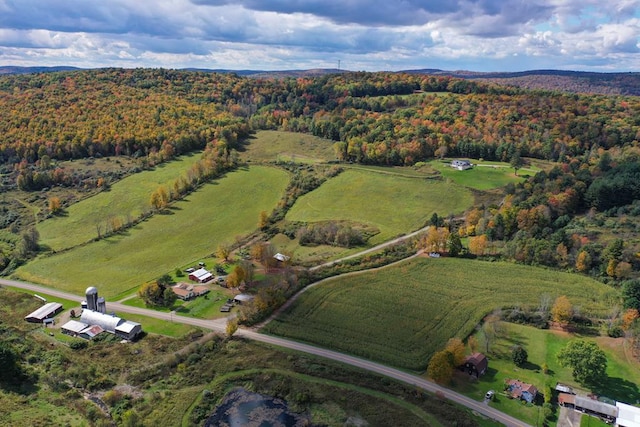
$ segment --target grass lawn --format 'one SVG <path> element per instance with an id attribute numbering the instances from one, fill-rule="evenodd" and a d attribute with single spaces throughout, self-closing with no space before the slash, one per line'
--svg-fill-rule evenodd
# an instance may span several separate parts
<path id="1" fill-rule="evenodd" d="M 175 203 L 165 214 L 158 214 L 121 234 L 47 257 L 41 257 L 19 268 L 14 275 L 19 278 L 80 294 L 90 285 L 96 286 L 107 299 L 137 289 L 141 284 L 212 253 L 219 244 L 230 244 L 236 236 L 246 234 L 256 228 L 260 211 L 265 210 L 270 211 L 277 203 L 288 181 L 288 175 L 280 169 L 265 167 L 252 167 L 233 172 L 214 182 L 206 185 L 183 200 Z"/>
<path id="2" fill-rule="evenodd" d="M 97 237 L 97 226 L 101 226 L 101 233 L 104 233 L 109 218 L 118 217 L 124 224 L 128 218 L 133 219 L 138 218 L 142 212 L 150 207 L 150 196 L 159 187 L 164 185 L 167 189 L 171 189 L 176 178 L 186 173 L 192 164 L 200 159 L 200 153 L 195 153 L 158 166 L 151 170 L 131 175 L 112 185 L 110 189 L 72 205 L 65 210 L 63 215 L 54 217 L 41 222 L 37 226 L 40 236 L 40 244 L 56 251 L 86 242 Z M 73 229 L 73 233 L 68 232 Z"/>
<path id="3" fill-rule="evenodd" d="M 286 162 L 305 163 L 317 163 L 335 159 L 335 155 L 333 147 L 334 141 L 317 137 L 312 135 L 291 132 L 275 131 L 266 130 L 257 132 L 254 137 L 250 138 L 241 153 L 241 159 L 249 161 L 273 161 L 277 160 Z"/>
<path id="4" fill-rule="evenodd" d="M 456 376 L 454 389 L 478 400 L 482 399 L 487 390 L 493 389 L 499 393 L 491 404 L 500 410 L 524 420 L 535 423 L 539 406 L 529 406 L 507 398 L 502 392 L 505 379 L 514 378 L 535 385 L 541 393 L 545 392 L 545 385 L 553 387 L 559 382 L 570 385 L 583 396 L 592 391 L 599 395 L 626 402 L 634 403 L 640 399 L 640 373 L 638 361 L 621 358 L 619 352 L 623 350 L 623 339 L 613 339 L 602 337 L 580 337 L 559 331 L 542 330 L 531 327 L 501 322 L 499 337 L 490 347 L 489 356 L 489 372 L 477 382 L 470 382 L 464 374 Z M 595 340 L 606 353 L 608 361 L 607 380 L 594 389 L 589 390 L 574 381 L 570 369 L 560 366 L 557 360 L 557 353 L 571 340 L 577 338 Z M 528 351 L 528 363 L 522 368 L 516 367 L 511 358 L 511 350 L 514 345 L 521 345 Z M 477 337 L 480 344 L 480 352 L 485 350 L 482 334 L 478 332 Z M 548 367 L 548 374 L 543 373 L 542 365 L 546 363 Z"/>
<path id="5" fill-rule="evenodd" d="M 429 259 L 419 258 L 379 270 L 335 279 L 310 289 L 299 297 L 286 312 L 265 327 L 265 332 L 312 343 L 412 370 L 423 371 L 433 353 L 441 349 L 449 338 L 456 336 L 464 338 L 470 334 L 481 319 L 495 308 L 516 304 L 537 306 L 543 293 L 556 297 L 565 293 L 574 305 L 582 307 L 583 313 L 606 314 L 610 302 L 617 296 L 616 291 L 587 277 L 527 266 L 498 262 L 487 262 L 450 258 Z"/>
<path id="6" fill-rule="evenodd" d="M 360 170 L 348 170 L 324 183 L 321 187 L 299 198 L 287 215 L 286 220 L 310 222 L 333 220 L 348 220 L 367 224 L 378 228 L 381 232 L 370 239 L 370 245 L 380 243 L 402 234 L 418 229 L 424 225 L 434 212 L 443 216 L 462 212 L 473 204 L 473 196 L 468 190 L 449 182 L 401 177 Z"/>
<path id="7" fill-rule="evenodd" d="M 219 310 L 221 306 L 225 304 L 228 298 L 232 298 L 233 294 L 230 290 L 224 289 L 211 284 L 212 290 L 204 296 L 198 297 L 188 301 L 177 300 L 171 308 L 154 308 L 155 310 L 165 312 L 175 311 L 178 315 L 206 319 L 214 319 L 228 316 L 228 313 L 223 313 Z M 143 300 L 136 296 L 123 302 L 123 304 L 130 306 L 144 308 L 150 308 L 145 305 Z"/>
<path id="8" fill-rule="evenodd" d="M 514 173 L 514 169 L 510 167 L 508 163 L 490 162 L 480 162 L 473 159 L 472 163 L 477 164 L 474 168 L 462 171 L 451 168 L 449 160 L 443 161 L 434 160 L 428 163 L 432 167 L 437 170 L 446 178 L 451 180 L 459 185 L 479 190 L 489 190 L 502 187 L 510 183 L 516 183 L 524 181 L 525 177 L 536 173 L 539 169 L 528 169 L 524 168 L 520 169 L 517 177 Z"/>

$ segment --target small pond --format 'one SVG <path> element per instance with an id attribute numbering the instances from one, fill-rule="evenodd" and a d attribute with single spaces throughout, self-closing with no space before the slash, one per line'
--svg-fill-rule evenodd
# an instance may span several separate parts
<path id="1" fill-rule="evenodd" d="M 286 402 L 282 400 L 252 392 L 242 388 L 237 388 L 228 393 L 221 404 L 214 411 L 204 424 L 205 427 L 299 427 L 311 425 L 309 417 L 303 414 L 298 414 L 290 411 Z"/>

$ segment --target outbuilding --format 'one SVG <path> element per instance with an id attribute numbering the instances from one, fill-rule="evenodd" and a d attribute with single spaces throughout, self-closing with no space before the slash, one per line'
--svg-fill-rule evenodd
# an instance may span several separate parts
<path id="1" fill-rule="evenodd" d="M 213 275 L 209 271 L 204 268 L 201 268 L 189 274 L 189 279 L 200 283 L 205 283 L 213 279 Z"/>
<path id="2" fill-rule="evenodd" d="M 136 322 L 128 321 L 124 321 L 118 325 L 115 330 L 116 335 L 128 340 L 133 340 L 142 332 L 142 328 L 140 324 Z"/>
<path id="3" fill-rule="evenodd" d="M 615 427 L 640 427 L 640 408 L 623 403 L 619 402 L 616 402 L 616 406 L 618 411 Z"/>
<path id="4" fill-rule="evenodd" d="M 54 316 L 61 311 L 63 307 L 61 303 L 52 302 L 44 305 L 38 309 L 26 316 L 25 315 L 25 320 L 29 322 L 38 323 L 42 323 L 45 319 L 50 318 Z"/>
<path id="5" fill-rule="evenodd" d="M 465 357 L 464 363 L 461 367 L 465 372 L 478 378 L 480 376 L 485 374 L 488 367 L 488 361 L 485 355 L 481 353 L 477 352 Z"/>

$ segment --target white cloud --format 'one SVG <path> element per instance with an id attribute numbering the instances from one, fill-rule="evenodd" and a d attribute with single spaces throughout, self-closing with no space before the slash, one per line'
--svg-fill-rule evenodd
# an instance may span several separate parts
<path id="1" fill-rule="evenodd" d="M 374 70 L 379 69 L 430 68 L 521 69 L 530 64 L 559 68 L 636 70 L 640 68 L 638 50 L 640 39 L 640 0 L 522 0 L 339 0 L 139 0 L 84 1 L 80 0 L 0 0 L 0 64 L 65 65 L 70 61 L 76 66 L 144 66 L 277 69 L 335 67 L 339 58 L 345 68 Z"/>

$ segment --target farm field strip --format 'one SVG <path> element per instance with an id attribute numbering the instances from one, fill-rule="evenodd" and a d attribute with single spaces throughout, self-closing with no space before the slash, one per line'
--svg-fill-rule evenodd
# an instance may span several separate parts
<path id="1" fill-rule="evenodd" d="M 460 213 L 472 205 L 473 197 L 469 191 L 452 183 L 395 176 L 359 170 L 347 170 L 326 182 L 319 188 L 299 198 L 287 215 L 286 220 L 309 222 L 336 220 L 348 220 L 369 224 L 378 228 L 380 232 L 369 241 L 371 245 L 383 242 L 399 235 L 421 228 L 434 212 L 444 216 L 454 213 Z"/>
<path id="2" fill-rule="evenodd" d="M 413 371 L 424 371 L 431 355 L 442 348 L 448 339 L 454 336 L 464 338 L 470 334 L 481 319 L 496 308 L 520 304 L 536 306 L 544 293 L 552 296 L 567 295 L 574 305 L 582 306 L 583 313 L 605 314 L 615 291 L 585 277 L 538 268 L 499 262 L 492 263 L 451 258 L 429 259 L 419 258 L 390 267 L 336 279 L 308 290 L 297 299 L 288 310 L 264 327 L 264 332 L 310 343 L 364 357 Z"/>
<path id="3" fill-rule="evenodd" d="M 128 217 L 135 220 L 144 211 L 150 208 L 150 196 L 161 185 L 170 190 L 175 179 L 186 173 L 192 164 L 200 159 L 200 153 L 196 152 L 190 155 L 182 156 L 178 159 L 156 166 L 153 170 L 143 171 L 129 176 L 111 185 L 110 189 L 99 193 L 72 205 L 65 209 L 64 215 L 56 216 L 40 222 L 37 226 L 41 238 L 40 243 L 56 251 L 78 245 L 97 237 L 97 226 L 101 227 L 104 234 L 106 222 L 111 218 L 117 217 L 123 221 Z M 73 233 L 68 232 L 73 229 Z"/>
<path id="4" fill-rule="evenodd" d="M 166 213 L 157 215 L 120 234 L 64 252 L 47 257 L 41 257 L 17 269 L 16 276 L 25 280 L 43 284 L 63 290 L 81 294 L 88 285 L 98 286 L 101 294 L 108 298 L 136 288 L 143 283 L 213 252 L 219 244 L 230 244 L 236 236 L 246 234 L 256 228 L 259 214 L 263 210 L 269 211 L 275 206 L 289 181 L 286 172 L 273 168 L 256 166 L 230 173 L 214 182 L 204 186 L 181 201 L 176 202 Z"/>

